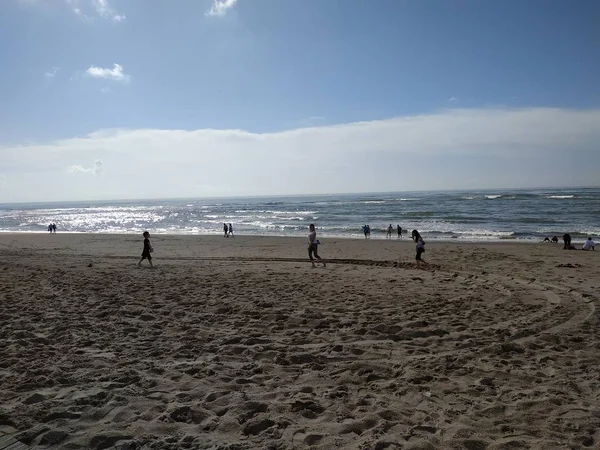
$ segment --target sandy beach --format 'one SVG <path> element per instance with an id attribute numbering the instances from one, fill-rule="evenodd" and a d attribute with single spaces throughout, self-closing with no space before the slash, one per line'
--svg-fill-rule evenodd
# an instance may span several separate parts
<path id="1" fill-rule="evenodd" d="M 414 244 L 408 240 L 349 240 L 321 237 L 320 254 L 328 260 L 327 267 L 310 268 L 305 239 L 265 237 L 152 236 L 156 269 L 135 267 L 143 248 L 141 235 L 0 234 L 0 431 L 36 448 L 65 449 L 307 449 L 573 449 L 600 448 L 600 325 L 597 305 L 600 298 L 600 252 L 564 251 L 561 244 L 481 244 L 428 242 L 424 258 L 430 265 L 417 270 L 414 263 Z"/>

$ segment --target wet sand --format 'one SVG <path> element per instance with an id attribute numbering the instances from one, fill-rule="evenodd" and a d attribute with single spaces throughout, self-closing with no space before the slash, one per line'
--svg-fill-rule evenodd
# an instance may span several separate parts
<path id="1" fill-rule="evenodd" d="M 416 269 L 412 242 L 348 240 L 323 237 L 319 253 L 329 261 L 326 268 L 313 269 L 308 261 L 305 238 L 153 236 L 155 269 L 135 267 L 142 249 L 141 236 L 58 234 L 0 234 L 0 432 L 9 432 L 30 445 L 54 449 L 365 449 L 583 449 L 600 447 L 600 340 L 597 304 L 600 297 L 600 252 L 564 251 L 561 244 L 489 244 L 427 243 L 426 268 Z"/>

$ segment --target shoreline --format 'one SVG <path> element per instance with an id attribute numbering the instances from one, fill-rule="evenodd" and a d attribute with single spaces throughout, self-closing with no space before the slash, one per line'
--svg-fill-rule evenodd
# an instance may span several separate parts
<path id="1" fill-rule="evenodd" d="M 523 238 L 508 238 L 478 239 L 464 238 L 446 239 L 442 238 L 428 237 L 426 233 L 422 233 L 427 243 L 451 244 L 460 245 L 490 245 L 521 244 L 525 245 L 548 244 L 539 239 Z M 89 236 L 122 237 L 141 236 L 142 231 L 137 231 L 129 233 L 87 232 L 69 231 L 59 231 L 56 233 L 50 233 L 46 231 L 26 231 L 0 230 L 0 237 L 5 236 L 29 236 L 52 235 L 79 236 L 91 235 Z M 319 234 L 319 239 L 324 240 L 338 239 L 350 241 L 381 242 L 413 242 L 409 235 L 404 235 L 399 239 L 395 235 L 390 239 L 383 237 L 373 237 L 366 239 L 359 237 L 336 235 Z M 178 233 L 160 233 L 149 231 L 153 237 L 162 238 L 181 238 L 185 239 L 200 238 L 224 238 L 222 233 L 204 234 Z M 234 240 L 236 237 L 254 239 L 290 239 L 294 240 L 299 239 L 305 240 L 305 236 L 291 235 L 261 234 L 238 234 L 234 232 Z M 573 244 L 580 245 L 585 242 L 585 238 L 577 238 L 572 240 Z M 561 236 L 558 243 L 551 245 L 562 246 L 562 237 Z"/>

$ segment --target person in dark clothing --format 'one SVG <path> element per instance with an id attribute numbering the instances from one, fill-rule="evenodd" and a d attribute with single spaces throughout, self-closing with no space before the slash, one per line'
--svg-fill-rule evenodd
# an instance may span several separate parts
<path id="1" fill-rule="evenodd" d="M 554 243 L 558 243 L 558 238 L 557 236 L 552 236 L 554 237 L 550 240 Z"/>
<path id="2" fill-rule="evenodd" d="M 228 238 L 229 236 L 228 232 L 229 232 L 228 226 L 225 222 L 223 225 L 224 237 Z"/>
<path id="3" fill-rule="evenodd" d="M 397 232 L 398 238 L 402 238 L 402 229 L 400 225 L 397 225 Z"/>
<path id="4" fill-rule="evenodd" d="M 570 249 L 571 245 L 571 238 L 570 234 L 567 233 L 563 235 L 564 249 Z"/>
<path id="5" fill-rule="evenodd" d="M 416 258 L 417 266 L 419 267 L 422 261 L 422 257 L 421 256 L 425 251 L 425 243 L 421 237 L 420 234 L 417 239 L 416 251 L 416 255 L 415 260 Z"/>
<path id="6" fill-rule="evenodd" d="M 152 258 L 151 254 L 153 251 L 153 249 L 150 242 L 150 233 L 146 231 L 143 234 L 144 239 L 144 243 L 143 252 L 141 256 L 141 260 L 139 261 L 138 266 L 141 266 L 141 264 L 144 259 L 148 259 L 151 268 L 152 267 L 153 268 Z"/>

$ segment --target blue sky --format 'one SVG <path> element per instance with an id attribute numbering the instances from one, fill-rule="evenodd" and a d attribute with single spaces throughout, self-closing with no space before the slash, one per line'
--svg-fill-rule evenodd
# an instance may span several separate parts
<path id="1" fill-rule="evenodd" d="M 596 1 L 379 0 L 2 0 L 0 6 L 0 201 L 332 192 L 598 184 L 600 120 L 600 3 Z M 56 187 L 50 194 L 43 187 L 50 182 Z M 402 171 L 405 166 L 426 169 L 418 171 Z M 148 173 L 157 181 L 148 187 Z"/>

